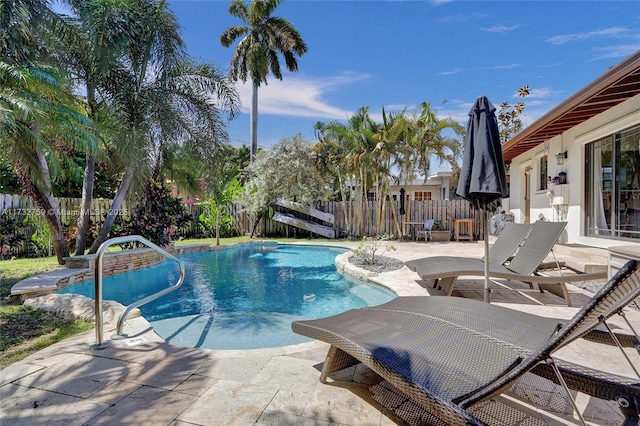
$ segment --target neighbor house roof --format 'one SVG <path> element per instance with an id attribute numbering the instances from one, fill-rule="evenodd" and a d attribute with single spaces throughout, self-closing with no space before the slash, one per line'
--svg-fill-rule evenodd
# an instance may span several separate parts
<path id="1" fill-rule="evenodd" d="M 533 148 L 575 126 L 640 93 L 640 50 L 613 67 L 600 77 L 551 110 L 504 144 L 502 148 L 505 163 L 509 163 L 517 156 Z"/>

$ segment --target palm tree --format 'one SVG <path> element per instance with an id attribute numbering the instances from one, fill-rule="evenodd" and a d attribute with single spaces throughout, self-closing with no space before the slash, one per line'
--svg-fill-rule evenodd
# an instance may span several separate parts
<path id="1" fill-rule="evenodd" d="M 461 143 L 456 137 L 445 135 L 447 129 L 458 136 L 463 134 L 464 128 L 456 121 L 450 118 L 439 119 L 436 114 L 431 108 L 429 103 L 424 102 L 419 105 L 420 110 L 419 114 L 414 114 L 412 118 L 412 124 L 407 140 L 411 147 L 412 155 L 405 159 L 407 167 L 407 178 L 418 171 L 426 180 L 431 164 L 431 159 L 434 158 L 441 162 L 447 162 L 455 173 L 458 167 L 456 160 L 460 153 Z"/>
<path id="2" fill-rule="evenodd" d="M 378 182 L 378 210 L 383 212 L 390 178 L 407 183 L 419 175 L 428 176 L 432 158 L 449 163 L 455 172 L 457 168 L 456 160 L 460 149 L 460 143 L 455 137 L 447 136 L 445 130 L 450 130 L 459 135 L 464 129 L 452 119 L 439 119 L 426 102 L 419 106 L 419 112 L 410 114 L 405 109 L 397 113 L 387 113 L 382 111 L 383 122 L 379 125 L 370 118 L 366 107 L 360 108 L 345 124 L 341 122 L 317 123 L 315 129 L 319 142 L 315 148 L 321 170 L 333 174 L 343 186 L 345 182 L 357 183 L 361 190 L 360 199 L 366 200 L 369 189 L 374 182 Z M 342 190 L 342 199 L 346 200 L 346 191 Z M 396 230 L 400 232 L 399 224 L 396 220 Z M 347 213 L 347 227 L 350 219 Z"/>
<path id="3" fill-rule="evenodd" d="M 68 254 L 57 203 L 53 196 L 51 175 L 57 172 L 59 160 L 67 147 L 84 150 L 95 142 L 88 130 L 89 122 L 83 112 L 81 106 L 72 95 L 70 83 L 63 71 L 47 62 L 46 51 L 43 41 L 53 34 L 58 34 L 63 25 L 59 18 L 48 6 L 48 2 L 44 0 L 18 0 L 9 2 L 0 2 L 0 20 L 3 29 L 0 33 L 0 49 L 2 56 L 0 63 L 0 148 L 20 179 L 24 192 L 32 197 L 35 204 L 44 215 L 52 236 L 52 242 L 59 263 L 63 264 Z"/>
<path id="4" fill-rule="evenodd" d="M 127 2 L 114 2 L 110 0 L 87 1 L 75 0 L 66 0 L 74 13 L 75 18 L 67 18 L 69 32 L 58 52 L 58 56 L 61 62 L 67 65 L 85 91 L 86 106 L 88 117 L 95 122 L 108 111 L 106 100 L 99 95 L 107 95 L 103 89 L 103 82 L 111 69 L 117 65 L 131 36 L 129 35 L 132 9 Z M 82 200 L 76 238 L 75 256 L 84 254 L 90 222 L 90 212 L 95 176 L 96 156 L 100 155 L 99 151 L 87 150 L 82 191 Z"/>
<path id="5" fill-rule="evenodd" d="M 402 157 L 402 152 L 407 150 L 405 142 L 408 128 L 410 124 L 406 115 L 406 108 L 400 112 L 387 114 L 383 107 L 382 112 L 383 121 L 373 138 L 376 142 L 376 146 L 373 152 L 376 160 L 377 167 L 376 167 L 378 187 L 378 218 L 377 229 L 380 229 L 384 216 L 386 202 L 389 195 L 390 180 L 399 181 L 399 177 L 393 176 L 391 171 L 396 170 L 398 159 Z M 402 235 L 398 215 L 395 209 L 395 203 L 391 203 L 391 210 L 396 228 L 397 235 Z"/>
<path id="6" fill-rule="evenodd" d="M 186 55 L 175 16 L 167 7 L 164 1 L 142 0 L 132 3 L 130 39 L 118 66 L 110 71 L 106 77 L 104 83 L 127 133 L 118 146 L 118 158 L 113 160 L 122 164 L 122 180 L 98 236 L 90 249 L 90 253 L 95 253 L 108 236 L 115 219 L 132 184 L 144 182 L 150 174 L 157 176 L 162 168 L 163 153 L 183 145 L 203 152 L 215 150 L 228 139 L 225 123 L 222 119 L 222 111 L 226 111 L 230 118 L 237 112 L 239 103 L 237 94 L 231 83 L 210 64 L 193 62 Z"/>
<path id="7" fill-rule="evenodd" d="M 368 107 L 363 107 L 358 109 L 354 115 L 349 118 L 347 124 L 337 121 L 326 123 L 317 123 L 315 127 L 316 133 L 321 146 L 316 148 L 316 153 L 322 155 L 318 158 L 324 161 L 320 164 L 323 169 L 333 171 L 342 185 L 351 185 L 358 184 L 360 188 L 360 200 L 366 200 L 368 190 L 374 180 L 373 165 L 375 159 L 373 154 L 376 144 L 374 138 L 379 126 L 370 117 L 368 113 Z M 346 213 L 346 224 L 349 232 L 349 224 L 358 228 L 355 222 L 362 219 Z M 346 192 L 343 188 L 341 192 L 343 201 L 348 199 Z M 356 215 L 361 209 L 354 209 Z"/>
<path id="8" fill-rule="evenodd" d="M 275 9 L 281 4 L 283 0 L 253 0 L 249 6 L 241 0 L 235 0 L 230 4 L 229 13 L 245 22 L 245 26 L 233 26 L 226 29 L 220 37 L 221 44 L 225 47 L 229 47 L 238 38 L 243 37 L 238 44 L 232 58 L 230 66 L 230 73 L 235 81 L 241 80 L 245 83 L 249 77 L 253 85 L 252 92 L 252 103 L 250 113 L 251 153 L 251 161 L 255 160 L 257 149 L 258 97 L 258 88 L 263 83 L 267 84 L 267 76 L 270 72 L 278 79 L 282 81 L 282 77 L 278 53 L 282 53 L 287 69 L 292 72 L 297 71 L 298 67 L 296 55 L 301 56 L 308 50 L 306 44 L 302 39 L 298 31 L 287 20 L 271 16 Z"/>

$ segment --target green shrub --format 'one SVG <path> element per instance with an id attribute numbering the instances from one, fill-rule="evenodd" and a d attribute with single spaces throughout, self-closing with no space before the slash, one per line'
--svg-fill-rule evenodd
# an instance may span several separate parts
<path id="1" fill-rule="evenodd" d="M 439 221 L 435 221 L 431 229 L 433 231 L 446 231 L 446 227 L 442 221 L 438 220 Z"/>
<path id="2" fill-rule="evenodd" d="M 161 182 L 151 180 L 146 186 L 142 201 L 135 207 L 130 219 L 125 219 L 121 230 L 123 234 L 131 234 L 140 235 L 161 247 L 169 244 L 177 228 L 184 226 L 193 219 L 179 198 L 173 197 L 167 187 Z M 112 234 L 120 234 L 117 228 Z"/>
<path id="3" fill-rule="evenodd" d="M 28 239 L 27 231 L 28 232 L 27 226 L 20 220 L 10 217 L 7 215 L 0 215 L 0 261 L 6 258 L 10 258 L 17 253 L 17 247 Z"/>

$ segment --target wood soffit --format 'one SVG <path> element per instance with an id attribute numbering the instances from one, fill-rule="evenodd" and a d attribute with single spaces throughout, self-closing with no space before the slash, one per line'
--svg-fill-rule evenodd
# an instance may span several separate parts
<path id="1" fill-rule="evenodd" d="M 640 50 L 613 67 L 603 75 L 547 113 L 504 144 L 502 148 L 504 161 L 508 164 L 517 156 L 532 149 L 550 139 L 640 93 Z"/>

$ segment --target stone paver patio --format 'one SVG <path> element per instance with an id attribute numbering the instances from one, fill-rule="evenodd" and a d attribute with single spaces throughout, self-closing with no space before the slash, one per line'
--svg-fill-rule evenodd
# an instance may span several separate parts
<path id="1" fill-rule="evenodd" d="M 131 337 L 125 340 L 108 340 L 114 328 L 106 323 L 105 341 L 109 341 L 109 347 L 103 350 L 89 349 L 95 341 L 95 331 L 89 331 L 44 349 L 0 371 L 0 421 L 2 425 L 137 424 L 168 425 L 391 425 L 404 423 L 395 414 L 383 408 L 373 399 L 369 387 L 380 380 L 375 374 L 359 365 L 333 375 L 327 385 L 319 382 L 320 369 L 328 348 L 323 342 L 313 342 L 280 348 L 242 351 L 217 351 L 179 347 L 165 342 L 156 335 L 143 317 L 127 320 L 125 330 Z M 475 414 L 494 424 L 557 425 L 578 423 L 569 405 L 555 385 L 529 374 L 507 393 L 476 408 Z M 576 308 L 567 308 L 561 298 L 523 286 L 515 290 L 496 288 L 491 302 L 544 315 L 570 317 Z M 578 340 L 559 352 L 559 357 L 575 362 L 633 377 L 631 370 L 617 348 Z M 463 256 L 480 257 L 483 249 L 476 243 L 393 242 L 397 250 L 385 254 L 403 260 L 447 253 Z M 615 404 L 578 394 L 576 400 L 588 422 L 598 425 L 621 424 L 623 419 Z M 404 267 L 399 270 L 380 274 L 371 280 L 387 285 L 401 295 L 439 294 L 437 290 L 426 290 L 417 284 L 418 276 Z M 463 296 L 482 299 L 482 280 L 462 280 L 457 287 Z M 575 306 L 589 295 L 584 290 L 569 286 Z M 640 328 L 640 313 L 633 312 L 630 320 Z M 640 364 L 638 354 L 629 349 L 629 357 Z M 356 248 L 358 243 L 339 244 Z"/>

